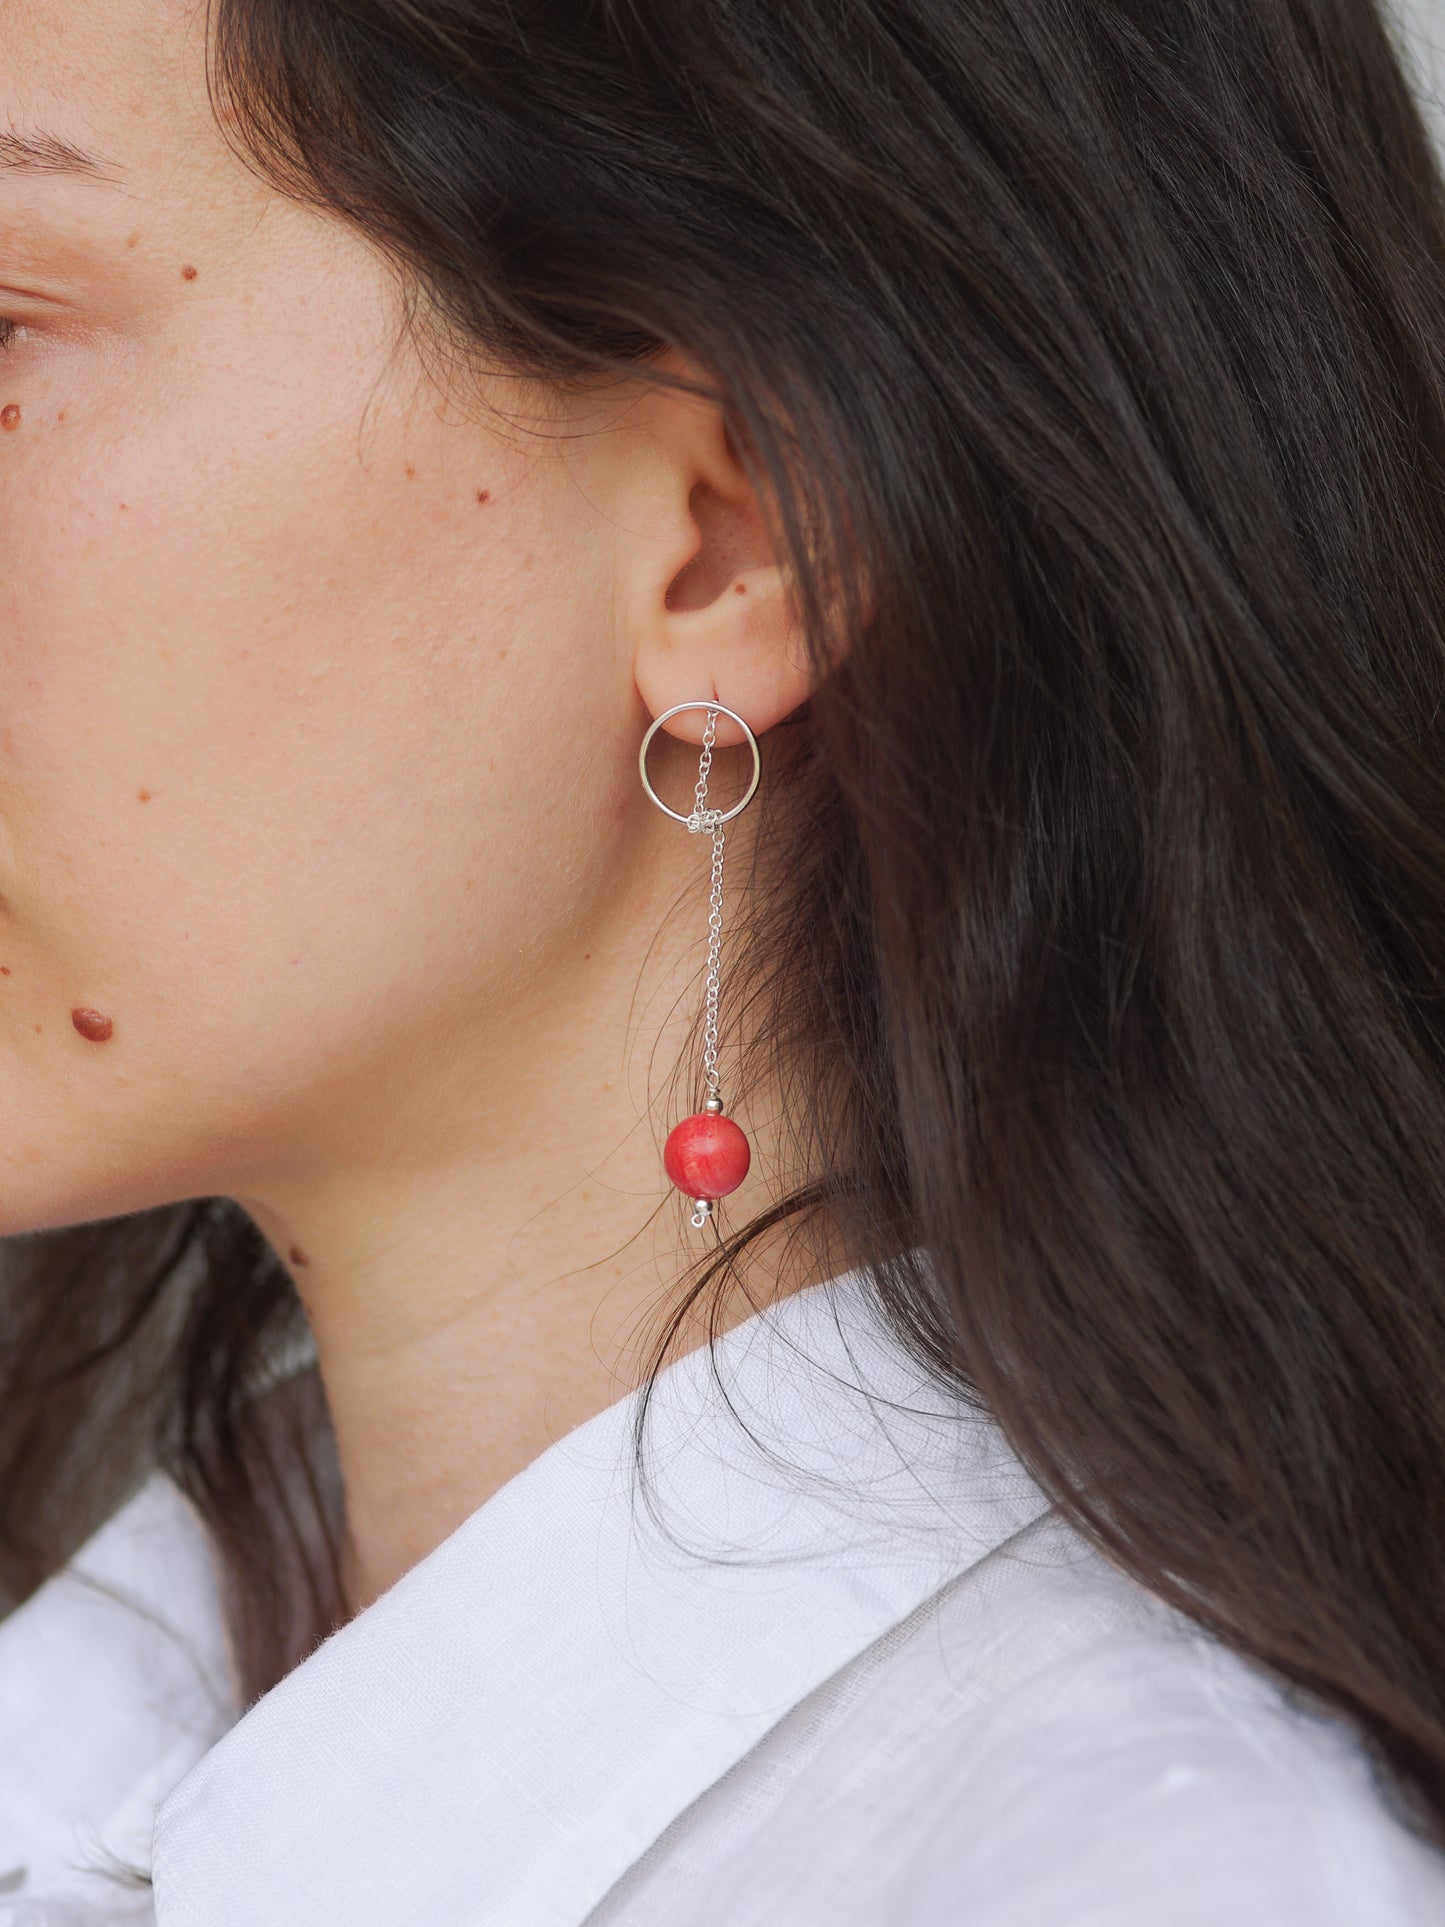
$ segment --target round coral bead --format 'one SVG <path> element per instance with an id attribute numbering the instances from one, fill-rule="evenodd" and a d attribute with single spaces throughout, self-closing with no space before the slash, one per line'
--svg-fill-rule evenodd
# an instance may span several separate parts
<path id="1" fill-rule="evenodd" d="M 750 1164 L 750 1147 L 746 1135 L 732 1119 L 720 1113 L 701 1113 L 686 1117 L 671 1130 L 665 1143 L 663 1157 L 668 1178 L 690 1198 L 716 1200 L 731 1193 L 745 1180 Z"/>

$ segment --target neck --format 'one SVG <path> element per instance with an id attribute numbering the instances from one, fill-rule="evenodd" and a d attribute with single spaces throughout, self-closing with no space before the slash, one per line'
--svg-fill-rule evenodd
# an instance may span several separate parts
<path id="1" fill-rule="evenodd" d="M 236 1195 L 290 1268 L 315 1334 L 346 1489 L 348 1598 L 356 1610 L 375 1598 L 552 1443 L 643 1381 L 653 1347 L 718 1233 L 688 1226 L 689 1206 L 667 1183 L 659 1156 L 667 1126 L 692 1105 L 644 1100 L 630 1055 L 632 1011 L 674 1011 L 656 1045 L 657 1024 L 638 1022 L 658 1063 L 689 1066 L 687 1018 L 695 1006 L 700 947 L 690 917 L 631 902 L 624 939 L 599 929 L 575 947 L 586 970 L 490 1040 L 486 1053 L 415 1052 L 423 1071 L 411 1089 L 389 1082 L 380 1132 L 374 1092 L 333 1093 L 331 1141 Z M 679 1332 L 672 1356 L 733 1325 L 760 1305 L 843 1268 L 818 1221 L 768 1232 L 749 1248 L 745 1273 L 710 1314 L 707 1294 Z M 728 1105 L 754 1147 L 747 1181 L 722 1208 L 723 1226 L 744 1224 L 777 1194 L 785 1148 L 778 1140 L 774 1094 L 754 1089 Z M 674 955 L 658 955 L 657 928 L 683 925 Z"/>

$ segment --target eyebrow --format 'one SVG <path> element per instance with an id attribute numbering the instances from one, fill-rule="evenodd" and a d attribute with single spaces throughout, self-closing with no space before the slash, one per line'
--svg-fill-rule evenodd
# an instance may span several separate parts
<path id="1" fill-rule="evenodd" d="M 0 171 L 14 169 L 60 174 L 76 174 L 102 177 L 110 171 L 100 160 L 58 137 L 50 134 L 24 134 L 11 130 L 0 129 Z"/>

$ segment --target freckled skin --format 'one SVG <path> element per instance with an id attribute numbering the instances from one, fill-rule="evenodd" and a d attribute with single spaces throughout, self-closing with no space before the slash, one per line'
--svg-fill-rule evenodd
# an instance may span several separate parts
<path id="1" fill-rule="evenodd" d="M 12 974 L 9 966 L 0 966 L 0 975 L 9 976 Z"/>
<path id="2" fill-rule="evenodd" d="M 150 801 L 151 793 L 146 789 L 142 789 L 137 792 L 137 800 L 143 803 Z"/>
<path id="3" fill-rule="evenodd" d="M 486 505 L 490 499 L 490 491 L 484 489 L 477 491 L 476 498 L 478 505 Z"/>
<path id="4" fill-rule="evenodd" d="M 114 1032 L 113 1019 L 93 1009 L 81 1007 L 72 1011 L 71 1016 L 75 1029 L 89 1041 L 100 1042 L 108 1041 Z"/>
<path id="5" fill-rule="evenodd" d="M 4 406 L 0 411 L 0 427 L 8 432 L 12 432 L 20 426 L 22 419 L 22 411 L 17 404 L 12 403 Z"/>

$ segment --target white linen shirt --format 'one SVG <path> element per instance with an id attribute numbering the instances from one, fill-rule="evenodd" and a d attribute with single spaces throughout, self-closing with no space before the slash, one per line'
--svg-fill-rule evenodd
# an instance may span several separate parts
<path id="1" fill-rule="evenodd" d="M 1050 1510 L 989 1420 L 914 1364 L 886 1327 L 861 1276 L 847 1273 L 756 1315 L 662 1373 L 648 1421 L 644 1494 L 630 1476 L 635 1392 L 553 1444 L 405 1577 L 238 1718 L 209 1554 L 199 1523 L 171 1484 L 157 1477 L 0 1631 L 0 1927 L 156 1922 L 161 1927 L 990 1927 L 1438 1927 L 1445 1922 L 1445 1859 L 1392 1818 L 1345 1726 L 1293 1704 L 1269 1681 L 1114 1571 Z M 154 1866 L 154 1892 L 104 1872 L 106 1859 Z"/>

